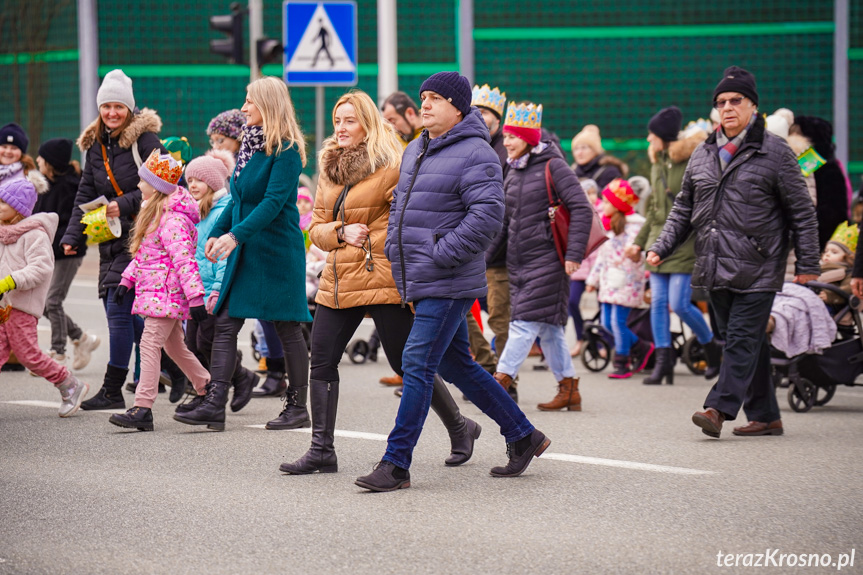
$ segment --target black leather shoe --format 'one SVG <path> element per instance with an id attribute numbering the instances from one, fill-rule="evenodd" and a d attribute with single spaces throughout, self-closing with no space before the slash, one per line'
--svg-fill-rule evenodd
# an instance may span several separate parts
<path id="1" fill-rule="evenodd" d="M 190 425 L 205 425 L 210 429 L 219 431 L 223 431 L 225 427 L 225 406 L 227 402 L 227 396 L 229 384 L 218 382 L 210 382 L 207 386 L 207 392 L 203 400 L 194 410 L 175 414 L 173 418 L 177 421 Z"/>
<path id="2" fill-rule="evenodd" d="M 287 386 L 287 382 L 285 378 L 285 374 L 281 372 L 271 372 L 267 372 L 267 377 L 263 384 L 252 391 L 252 397 L 260 397 L 279 396 L 285 393 Z"/>
<path id="3" fill-rule="evenodd" d="M 464 418 L 465 425 L 462 433 L 450 435 L 451 445 L 451 454 L 445 461 L 445 465 L 450 466 L 457 466 L 466 463 L 472 456 L 475 440 L 479 438 L 482 430 L 481 426 L 476 422 L 468 418 Z"/>
<path id="4" fill-rule="evenodd" d="M 539 457 L 547 448 L 550 444 L 550 440 L 540 431 L 535 429 L 531 434 L 524 438 L 512 443 L 507 443 L 507 454 L 509 461 L 506 466 L 492 468 L 490 474 L 495 477 L 515 477 L 521 475 L 527 468 L 533 457 Z"/>
<path id="5" fill-rule="evenodd" d="M 392 463 L 388 461 L 380 461 L 375 467 L 372 473 L 366 476 L 360 477 L 355 481 L 356 485 L 375 492 L 388 492 L 410 487 L 410 478 L 409 471 L 396 466 Z"/>
<path id="6" fill-rule="evenodd" d="M 134 429 L 141 431 L 153 431 L 154 429 L 151 409 L 136 406 L 131 408 L 122 414 L 114 414 L 109 418 L 109 422 L 120 427 Z"/>
<path id="7" fill-rule="evenodd" d="M 196 409 L 203 401 L 206 395 L 195 395 L 191 400 L 180 404 L 176 408 L 174 413 L 187 413 L 192 411 Z"/>
<path id="8" fill-rule="evenodd" d="M 295 388 L 289 387 L 286 392 L 284 408 L 277 418 L 268 422 L 264 427 L 269 430 L 281 430 L 311 427 L 311 420 L 306 407 L 306 403 L 308 386 L 300 388 Z"/>
<path id="9" fill-rule="evenodd" d="M 241 368 L 241 370 L 237 377 L 235 377 L 232 383 L 234 388 L 232 399 L 230 403 L 230 408 L 233 413 L 241 410 L 248 404 L 252 397 L 253 390 L 257 385 L 260 380 L 259 376 L 253 372 L 245 368 Z"/>

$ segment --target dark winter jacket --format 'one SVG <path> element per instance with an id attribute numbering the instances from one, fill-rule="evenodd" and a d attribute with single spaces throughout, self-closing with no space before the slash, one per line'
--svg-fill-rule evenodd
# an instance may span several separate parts
<path id="1" fill-rule="evenodd" d="M 96 120 L 83 131 L 77 142 L 79 149 L 86 154 L 86 163 L 69 223 L 60 243 L 78 248 L 84 245 L 86 240 L 84 233 L 85 225 L 81 221 L 83 213 L 79 206 L 102 196 L 109 201 L 116 201 L 119 207 L 122 230 L 122 237 L 99 244 L 100 261 L 99 284 L 99 297 L 107 297 L 107 289 L 119 286 L 122 273 L 131 261 L 131 256 L 128 251 L 128 235 L 133 223 L 133 219 L 140 209 L 141 193 L 137 187 L 139 182 L 138 169 L 131 148 L 136 144 L 141 158 L 144 162 L 156 147 L 167 154 L 157 135 L 162 125 L 161 118 L 153 111 L 145 108 L 135 115 L 129 126 L 125 128 L 118 138 L 112 138 L 108 133 L 96 134 Z M 100 141 L 105 145 L 109 164 L 118 185 L 124 193 L 119 197 L 108 177 L 103 159 Z"/>
<path id="2" fill-rule="evenodd" d="M 505 177 L 508 166 L 506 162 L 508 155 L 507 151 L 503 144 L 503 128 L 501 124 L 496 133 L 491 138 L 490 144 L 499 157 L 502 169 Z"/>
<path id="3" fill-rule="evenodd" d="M 849 208 L 848 203 L 848 192 L 847 181 L 839 162 L 834 158 L 814 172 L 817 198 L 816 211 L 818 224 L 819 250 L 823 250 L 833 233 L 840 224 L 847 221 Z"/>
<path id="4" fill-rule="evenodd" d="M 547 141 L 548 147 L 536 155 L 531 153 L 524 169 L 510 169 L 505 182 L 506 222 L 508 232 L 507 265 L 510 283 L 511 319 L 565 325 L 568 315 L 569 278 L 560 260 L 554 244 L 548 212 L 548 195 L 544 170 L 548 163 L 559 196 L 570 212 L 570 221 L 566 260 L 580 263 L 583 259 L 590 232 L 593 214 L 588 198 L 558 149 Z"/>
<path id="5" fill-rule="evenodd" d="M 471 112 L 448 132 L 434 139 L 425 131 L 406 148 L 390 212 L 385 252 L 392 265 L 392 272 L 402 299 L 413 303 L 427 297 L 459 299 L 483 297 L 487 292 L 484 252 L 501 229 L 504 213 L 502 174 L 499 158 L 489 144 L 489 131 L 478 109 L 472 108 Z"/>
<path id="6" fill-rule="evenodd" d="M 38 197 L 33 213 L 56 213 L 59 218 L 59 224 L 52 244 L 55 260 L 83 257 L 86 253 L 86 243 L 81 244 L 75 255 L 66 256 L 60 242 L 64 235 L 72 214 L 79 185 L 82 177 L 70 166 L 67 172 L 62 175 L 55 175 L 54 180 L 50 182 L 49 190 Z"/>
<path id="7" fill-rule="evenodd" d="M 728 290 L 741 293 L 779 291 L 782 287 L 790 238 L 797 253 L 796 274 L 820 274 L 815 210 L 795 156 L 783 139 L 765 131 L 765 120 L 759 115 L 740 148 L 723 173 L 720 167 L 715 131 L 695 150 L 684 175 L 683 184 L 661 235 L 649 249 L 664 259 L 693 232 L 696 236 L 695 245 L 696 260 L 692 277 L 692 287 L 713 290 Z"/>
<path id="8" fill-rule="evenodd" d="M 612 156 L 601 154 L 595 157 L 590 161 L 582 165 L 574 164 L 574 168 L 576 175 L 579 179 L 589 178 L 595 180 L 600 191 L 606 187 L 614 178 L 627 178 L 629 170 L 628 166 L 622 161 Z"/>
<path id="9" fill-rule="evenodd" d="M 487 268 L 506 268 L 506 262 L 507 231 L 505 225 L 500 233 L 495 237 L 492 243 L 486 251 L 485 258 Z M 503 177 L 505 180 L 509 167 L 506 161 L 508 154 L 506 149 L 503 145 L 503 129 L 502 125 L 495 134 L 491 138 L 491 145 L 500 158 L 502 169 Z"/>

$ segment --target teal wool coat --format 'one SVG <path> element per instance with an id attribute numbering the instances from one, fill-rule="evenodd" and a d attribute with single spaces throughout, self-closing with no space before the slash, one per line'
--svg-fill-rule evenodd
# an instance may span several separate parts
<path id="1" fill-rule="evenodd" d="M 233 233 L 239 244 L 229 256 L 215 313 L 227 302 L 229 317 L 281 321 L 311 322 L 305 291 L 305 249 L 296 205 L 298 180 L 302 167 L 300 156 L 294 147 L 286 148 L 281 152 L 267 156 L 263 150 L 254 153 L 239 175 L 230 179 L 230 202 L 208 237 L 218 237 L 229 232 Z"/>

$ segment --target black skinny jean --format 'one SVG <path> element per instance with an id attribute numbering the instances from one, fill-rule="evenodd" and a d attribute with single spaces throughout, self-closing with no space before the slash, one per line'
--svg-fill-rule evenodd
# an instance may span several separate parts
<path id="1" fill-rule="evenodd" d="M 329 308 L 319 304 L 316 310 L 311 335 L 311 379 L 323 381 L 340 381 L 338 367 L 347 346 L 366 314 L 371 315 L 377 329 L 380 340 L 390 366 L 397 374 L 402 375 L 402 353 L 413 323 L 413 314 L 409 307 L 402 308 L 399 304 L 384 304 L 337 309 Z"/>

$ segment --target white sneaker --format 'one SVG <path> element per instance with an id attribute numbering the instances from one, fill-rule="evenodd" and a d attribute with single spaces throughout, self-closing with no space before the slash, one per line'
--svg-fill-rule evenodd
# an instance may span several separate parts
<path id="1" fill-rule="evenodd" d="M 65 365 L 66 359 L 66 354 L 59 354 L 53 350 L 49 350 L 45 353 L 55 361 L 61 365 Z M 33 371 L 28 370 L 29 374 L 33 377 L 41 377 Z"/>
<path id="2" fill-rule="evenodd" d="M 66 380 L 61 385 L 57 387 L 61 394 L 62 402 L 59 411 L 59 417 L 64 418 L 69 417 L 75 413 L 89 390 L 89 385 L 78 380 L 75 376 L 70 373 Z"/>
<path id="3" fill-rule="evenodd" d="M 86 367 L 90 361 L 92 351 L 98 348 L 101 342 L 100 337 L 90 334 L 84 333 L 80 339 L 73 341 L 73 360 L 72 369 L 77 371 Z"/>

